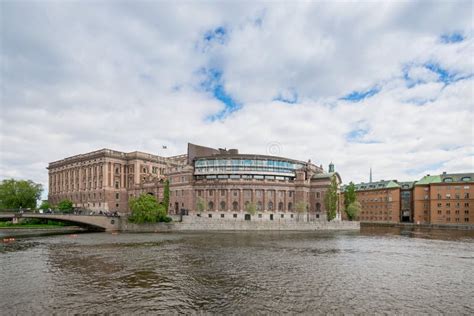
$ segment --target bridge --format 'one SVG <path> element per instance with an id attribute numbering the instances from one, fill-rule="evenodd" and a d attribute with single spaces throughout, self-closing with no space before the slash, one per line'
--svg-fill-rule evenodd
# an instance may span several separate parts
<path id="1" fill-rule="evenodd" d="M 96 230 L 107 231 L 116 231 L 120 230 L 120 225 L 121 219 L 117 216 L 113 217 L 104 215 L 79 215 L 75 214 L 53 213 L 49 213 L 45 214 L 30 212 L 0 212 L 0 218 L 12 219 L 14 223 L 19 221 L 22 218 L 32 218 L 52 220 L 68 223 L 74 224 Z"/>

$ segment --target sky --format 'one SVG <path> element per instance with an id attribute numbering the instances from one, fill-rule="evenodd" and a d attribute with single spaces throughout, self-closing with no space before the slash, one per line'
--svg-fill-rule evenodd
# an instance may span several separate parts
<path id="1" fill-rule="evenodd" d="M 474 78 L 473 1 L 323 2 L 276 2 L 92 1 L 4 1 L 0 1 L 0 87 L 0 178 L 30 179 L 47 187 L 47 163 L 73 155 L 104 148 L 129 152 L 137 150 L 165 156 L 185 154 L 188 142 L 213 147 L 238 148 L 241 153 L 269 154 L 313 162 L 326 168 L 333 162 L 344 183 L 368 181 L 371 167 L 374 180 L 416 180 L 427 174 L 446 172 L 473 172 Z"/>

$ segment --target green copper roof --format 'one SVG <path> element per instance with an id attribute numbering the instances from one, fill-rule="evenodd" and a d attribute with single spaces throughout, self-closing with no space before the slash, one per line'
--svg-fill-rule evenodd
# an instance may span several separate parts
<path id="1" fill-rule="evenodd" d="M 458 182 L 456 183 L 463 182 L 474 182 L 474 173 L 458 173 L 454 174 L 442 173 L 444 174 L 431 176 L 431 175 L 424 176 L 421 180 L 415 183 L 415 185 L 426 185 L 434 183 L 445 183 Z"/>
<path id="2" fill-rule="evenodd" d="M 416 185 L 426 185 L 432 183 L 440 183 L 441 181 L 441 177 L 438 175 L 432 176 L 429 175 L 425 176 L 420 180 L 416 182 Z"/>

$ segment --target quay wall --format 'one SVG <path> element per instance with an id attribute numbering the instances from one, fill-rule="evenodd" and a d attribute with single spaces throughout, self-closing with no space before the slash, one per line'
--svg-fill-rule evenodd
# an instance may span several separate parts
<path id="1" fill-rule="evenodd" d="M 463 230 L 474 230 L 474 225 L 470 224 L 430 224 L 426 223 L 422 224 L 410 223 L 401 223 L 379 222 L 360 222 L 360 227 L 364 228 L 369 227 L 390 227 L 411 228 L 415 228 L 438 229 L 442 229 Z"/>
<path id="2" fill-rule="evenodd" d="M 336 221 L 328 222 L 324 220 L 318 221 L 275 220 L 271 221 L 267 220 L 256 220 L 226 219 L 214 219 L 192 216 L 184 216 L 181 222 L 146 224 L 134 224 L 123 220 L 121 224 L 121 231 L 132 232 L 165 232 L 188 231 L 306 231 L 329 230 L 360 230 L 360 223 L 355 221 Z"/>

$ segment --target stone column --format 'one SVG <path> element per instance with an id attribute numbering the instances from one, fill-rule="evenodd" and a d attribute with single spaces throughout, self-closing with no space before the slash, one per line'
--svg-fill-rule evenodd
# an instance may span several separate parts
<path id="1" fill-rule="evenodd" d="M 230 211 L 231 209 L 231 190 L 229 189 L 227 189 L 226 203 L 227 211 Z"/>
<path id="2" fill-rule="evenodd" d="M 288 192 L 286 189 L 284 192 L 284 199 L 283 212 L 287 212 L 288 210 Z"/>
<path id="3" fill-rule="evenodd" d="M 240 189 L 239 192 L 239 206 L 241 213 L 244 209 L 244 204 L 243 189 Z"/>
<path id="4" fill-rule="evenodd" d="M 266 196 L 267 190 L 263 189 L 262 192 L 263 190 L 262 195 L 262 201 L 263 207 L 262 211 L 265 212 L 267 210 L 266 203 Z"/>
<path id="5" fill-rule="evenodd" d="M 212 211 L 217 211 L 219 207 L 219 190 L 217 189 L 213 189 L 214 193 L 213 192 L 214 196 L 213 198 L 214 202 L 214 210 Z"/>

